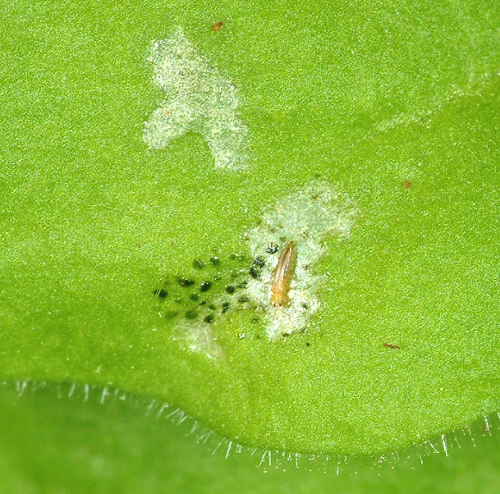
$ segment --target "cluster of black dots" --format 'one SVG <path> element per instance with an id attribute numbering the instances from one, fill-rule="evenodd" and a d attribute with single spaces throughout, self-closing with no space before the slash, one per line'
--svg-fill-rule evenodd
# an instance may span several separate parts
<path id="1" fill-rule="evenodd" d="M 244 256 L 232 253 L 224 262 L 220 257 L 212 256 L 207 263 L 199 259 L 195 259 L 192 264 L 194 270 L 200 274 L 195 276 L 169 276 L 165 277 L 160 287 L 153 292 L 162 306 L 160 313 L 167 319 L 183 318 L 187 320 L 200 320 L 210 325 L 219 317 L 238 307 L 253 308 L 245 292 L 249 278 L 260 279 L 266 261 L 261 257 L 250 259 Z M 274 254 L 279 250 L 273 245 L 267 248 L 267 253 Z M 255 323 L 259 322 L 259 317 L 254 317 L 250 320 Z"/>

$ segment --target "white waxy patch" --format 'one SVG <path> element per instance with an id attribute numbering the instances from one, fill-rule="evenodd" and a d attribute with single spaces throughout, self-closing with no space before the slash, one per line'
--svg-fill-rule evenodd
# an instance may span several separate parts
<path id="1" fill-rule="evenodd" d="M 177 339 L 190 351 L 203 354 L 210 359 L 217 360 L 224 356 L 224 352 L 221 346 L 217 341 L 217 337 L 211 325 L 207 324 L 202 321 L 186 321 L 179 322 L 175 327 L 174 336 Z"/>
<path id="2" fill-rule="evenodd" d="M 352 199 L 336 190 L 332 185 L 322 182 L 312 182 L 302 189 L 280 200 L 264 215 L 260 224 L 246 234 L 252 256 L 261 258 L 265 262 L 260 278 L 249 280 L 247 294 L 251 300 L 266 309 L 267 317 L 267 333 L 270 339 L 275 339 L 281 335 L 288 335 L 306 328 L 310 319 L 319 309 L 321 304 L 317 294 L 323 278 L 314 272 L 314 267 L 325 252 L 322 242 L 326 236 L 348 237 L 357 215 L 357 210 Z M 287 292 L 287 304 L 275 308 L 270 302 L 273 296 L 272 289 L 276 274 L 276 268 L 282 252 L 288 245 L 293 242 L 295 253 L 295 264 Z M 278 251 L 274 252 L 272 246 L 278 246 Z"/>
<path id="3" fill-rule="evenodd" d="M 247 159 L 246 153 L 248 129 L 240 119 L 237 111 L 238 103 L 237 92 L 231 81 L 223 76 L 216 67 L 211 64 L 208 59 L 199 53 L 189 41 L 180 27 L 169 38 L 159 41 L 154 41 L 149 59 L 154 64 L 154 82 L 166 92 L 166 98 L 159 108 L 155 110 L 144 126 L 144 140 L 153 149 L 164 149 L 174 140 L 191 131 L 201 134 L 208 144 L 215 161 L 215 168 L 236 169 L 245 167 Z"/>
<path id="4" fill-rule="evenodd" d="M 296 192 L 284 197 L 273 205 L 268 206 L 258 226 L 245 233 L 252 259 L 258 262 L 259 271 L 251 275 L 251 265 L 245 277 L 236 280 L 243 283 L 237 292 L 237 297 L 245 299 L 245 303 L 231 302 L 230 308 L 222 314 L 218 313 L 215 322 L 208 324 L 202 319 L 195 320 L 183 319 L 175 324 L 173 334 L 188 350 L 205 355 L 215 361 L 224 357 L 225 353 L 217 338 L 218 327 L 231 312 L 237 310 L 255 311 L 265 322 L 267 334 L 270 340 L 276 340 L 283 335 L 289 335 L 307 328 L 312 316 L 317 313 L 321 305 L 318 290 L 325 278 L 315 272 L 315 266 L 325 252 L 323 241 L 327 236 L 348 237 L 358 213 L 354 201 L 326 182 L 313 182 Z M 220 293 L 212 301 L 219 309 L 228 298 L 227 293 Z M 239 328 L 233 328 L 236 337 L 243 340 L 247 335 Z"/>

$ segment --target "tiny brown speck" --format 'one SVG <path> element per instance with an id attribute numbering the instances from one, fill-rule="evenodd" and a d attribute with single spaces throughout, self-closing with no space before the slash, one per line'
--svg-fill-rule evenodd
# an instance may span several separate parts
<path id="1" fill-rule="evenodd" d="M 224 21 L 219 21 L 221 22 L 214 23 L 211 27 L 212 30 L 216 32 L 218 32 L 220 31 L 222 27 L 225 23 Z"/>
<path id="2" fill-rule="evenodd" d="M 412 185 L 410 181 L 405 181 L 404 183 L 404 187 L 407 189 L 411 188 L 411 184 Z"/>
<path id="3" fill-rule="evenodd" d="M 387 343 L 383 343 L 383 346 L 387 348 L 400 350 L 400 347 L 397 345 Z"/>

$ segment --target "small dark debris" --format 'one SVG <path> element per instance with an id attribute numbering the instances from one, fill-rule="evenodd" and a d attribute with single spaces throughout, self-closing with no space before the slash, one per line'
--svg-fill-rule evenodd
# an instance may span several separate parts
<path id="1" fill-rule="evenodd" d="M 167 319 L 171 319 L 177 316 L 178 314 L 178 312 L 173 310 L 169 310 L 171 311 L 167 311 L 164 316 Z"/>
<path id="2" fill-rule="evenodd" d="M 197 269 L 202 269 L 204 266 L 203 262 L 200 260 L 198 259 L 193 262 L 193 267 Z"/>
<path id="3" fill-rule="evenodd" d="M 283 335 L 281 336 L 285 338 L 291 336 L 291 333 L 287 333 L 283 332 L 281 334 Z"/>
<path id="4" fill-rule="evenodd" d="M 238 298 L 238 302 L 241 303 L 245 303 L 249 301 L 248 297 L 243 295 Z"/>
<path id="5" fill-rule="evenodd" d="M 190 279 L 180 278 L 177 279 L 178 283 L 183 287 L 189 287 L 195 284 L 195 281 Z"/>
<path id="6" fill-rule="evenodd" d="M 206 303 L 206 300 L 202 300 L 199 305 L 201 306 L 206 305 L 207 301 Z"/>
<path id="7" fill-rule="evenodd" d="M 404 187 L 407 189 L 411 188 L 412 185 L 410 181 L 405 181 L 404 183 Z"/>
<path id="8" fill-rule="evenodd" d="M 187 311 L 186 310 L 185 317 L 190 320 L 191 320 L 196 318 L 197 316 L 198 315 L 196 310 L 192 309 Z"/>
<path id="9" fill-rule="evenodd" d="M 249 274 L 250 274 L 252 278 L 256 279 L 260 278 L 261 273 L 262 269 L 265 265 L 265 261 L 262 258 L 258 257 L 254 259 L 251 267 L 249 270 Z"/>
<path id="10" fill-rule="evenodd" d="M 195 293 L 193 293 L 189 295 L 190 300 L 194 301 L 198 301 L 200 297 L 199 294 Z"/>
<path id="11" fill-rule="evenodd" d="M 308 342 L 306 342 L 306 346 L 309 347 L 310 345 L 310 343 Z"/>
<path id="12" fill-rule="evenodd" d="M 164 289 L 158 289 L 154 291 L 154 294 L 158 296 L 158 297 L 163 299 L 167 297 L 168 296 L 168 292 Z"/>
<path id="13" fill-rule="evenodd" d="M 309 309 L 309 305 L 306 303 L 302 303 L 301 306 L 302 304 L 302 308 L 307 309 L 305 310 Z"/>
<path id="14" fill-rule="evenodd" d="M 270 254 L 276 254 L 274 253 L 278 252 L 279 247 L 277 245 L 273 244 L 271 244 L 268 248 L 267 246 L 266 252 Z"/>
<path id="15" fill-rule="evenodd" d="M 208 291 L 211 287 L 212 286 L 211 282 L 206 281 L 201 284 L 200 289 L 203 293 L 204 292 Z"/>
<path id="16" fill-rule="evenodd" d="M 258 279 L 260 276 L 260 270 L 258 270 L 254 267 L 252 266 L 249 271 L 250 276 L 255 279 Z"/>
<path id="17" fill-rule="evenodd" d="M 387 343 L 383 343 L 383 346 L 387 348 L 400 350 L 400 347 L 397 345 Z"/>
<path id="18" fill-rule="evenodd" d="M 237 288 L 243 288 L 247 287 L 248 283 L 245 279 L 244 281 L 243 281 L 237 285 Z"/>
<path id="19" fill-rule="evenodd" d="M 258 258 L 254 259 L 253 264 L 255 266 L 261 267 L 261 268 L 265 266 L 265 260 L 260 257 L 256 257 Z"/>
<path id="20" fill-rule="evenodd" d="M 222 305 L 222 313 L 226 313 L 228 310 L 230 306 L 230 303 L 228 302 L 224 302 Z"/>
<path id="21" fill-rule="evenodd" d="M 221 264 L 220 258 L 216 257 L 211 257 L 210 262 L 211 260 L 212 265 L 216 267 L 219 267 Z"/>
<path id="22" fill-rule="evenodd" d="M 259 318 L 252 318 L 251 321 L 251 323 L 255 323 L 254 324 L 259 322 Z"/>
<path id="23" fill-rule="evenodd" d="M 231 285 L 229 285 L 225 287 L 225 291 L 230 294 L 234 293 L 235 291 L 235 287 Z"/>
<path id="24" fill-rule="evenodd" d="M 216 32 L 218 32 L 220 31 L 222 27 L 225 23 L 224 21 L 220 21 L 220 22 L 215 23 L 211 25 L 211 29 Z"/>
<path id="25" fill-rule="evenodd" d="M 204 319 L 205 322 L 208 323 L 212 323 L 214 321 L 215 317 L 213 314 L 209 314 L 211 315 L 207 315 Z"/>

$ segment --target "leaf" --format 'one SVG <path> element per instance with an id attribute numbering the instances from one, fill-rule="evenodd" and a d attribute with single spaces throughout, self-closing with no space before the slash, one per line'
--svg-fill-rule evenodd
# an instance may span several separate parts
<path id="1" fill-rule="evenodd" d="M 2 39 L 2 169 L 0 313 L 2 327 L 0 373 L 4 380 L 62 381 L 113 387 L 174 404 L 234 442 L 296 452 L 369 455 L 403 448 L 498 410 L 498 222 L 499 6 L 470 1 L 457 5 L 404 2 L 395 6 L 373 2 L 315 2 L 299 10 L 285 2 L 273 7 L 255 2 L 217 4 L 217 12 L 200 2 L 162 4 L 139 2 L 127 9 L 102 0 L 92 9 L 63 0 L 55 6 L 20 2 L 2 7 L 6 21 Z M 214 159 L 201 136 L 188 133 L 159 150 L 149 150 L 143 139 L 144 124 L 162 100 L 147 59 L 152 40 L 167 39 L 180 25 L 197 51 L 234 84 L 242 98 L 240 119 L 248 129 L 251 152 L 246 170 L 214 169 Z M 290 274 L 289 307 L 274 309 L 266 298 L 280 251 L 292 240 L 297 247 L 296 269 Z M 218 33 L 209 27 L 221 19 L 227 22 Z"/>
<path id="2" fill-rule="evenodd" d="M 86 402 L 83 387 L 77 387 L 68 399 L 72 387 L 50 384 L 35 390 L 33 383 L 28 383 L 22 395 L 12 386 L 1 386 L 0 391 L 0 408 L 3 420 L 0 429 L 0 485 L 5 493 L 23 494 L 42 491 L 50 494 L 65 491 L 74 493 L 105 492 L 135 493 L 139 490 L 151 494 L 168 492 L 187 493 L 229 493 L 237 490 L 243 494 L 284 492 L 309 493 L 335 490 L 357 494 L 372 489 L 384 494 L 397 490 L 415 494 L 427 492 L 467 494 L 472 491 L 494 493 L 498 482 L 499 435 L 495 424 L 492 437 L 480 434 L 481 426 L 473 442 L 470 437 L 458 435 L 460 448 L 455 441 L 450 442 L 450 456 L 432 454 L 423 458 L 423 465 L 414 454 L 410 461 L 392 455 L 375 467 L 370 459 L 361 467 L 351 460 L 331 456 L 326 471 L 323 459 L 299 458 L 300 469 L 295 464 L 274 455 L 270 467 L 268 461 L 256 469 L 259 458 L 243 458 L 233 449 L 227 457 L 227 442 L 213 454 L 217 442 L 194 441 L 197 435 L 187 436 L 193 422 L 178 425 L 163 416 L 157 419 L 146 411 L 151 401 L 120 393 L 118 400 L 111 394 L 103 401 L 102 389 L 89 390 Z"/>

